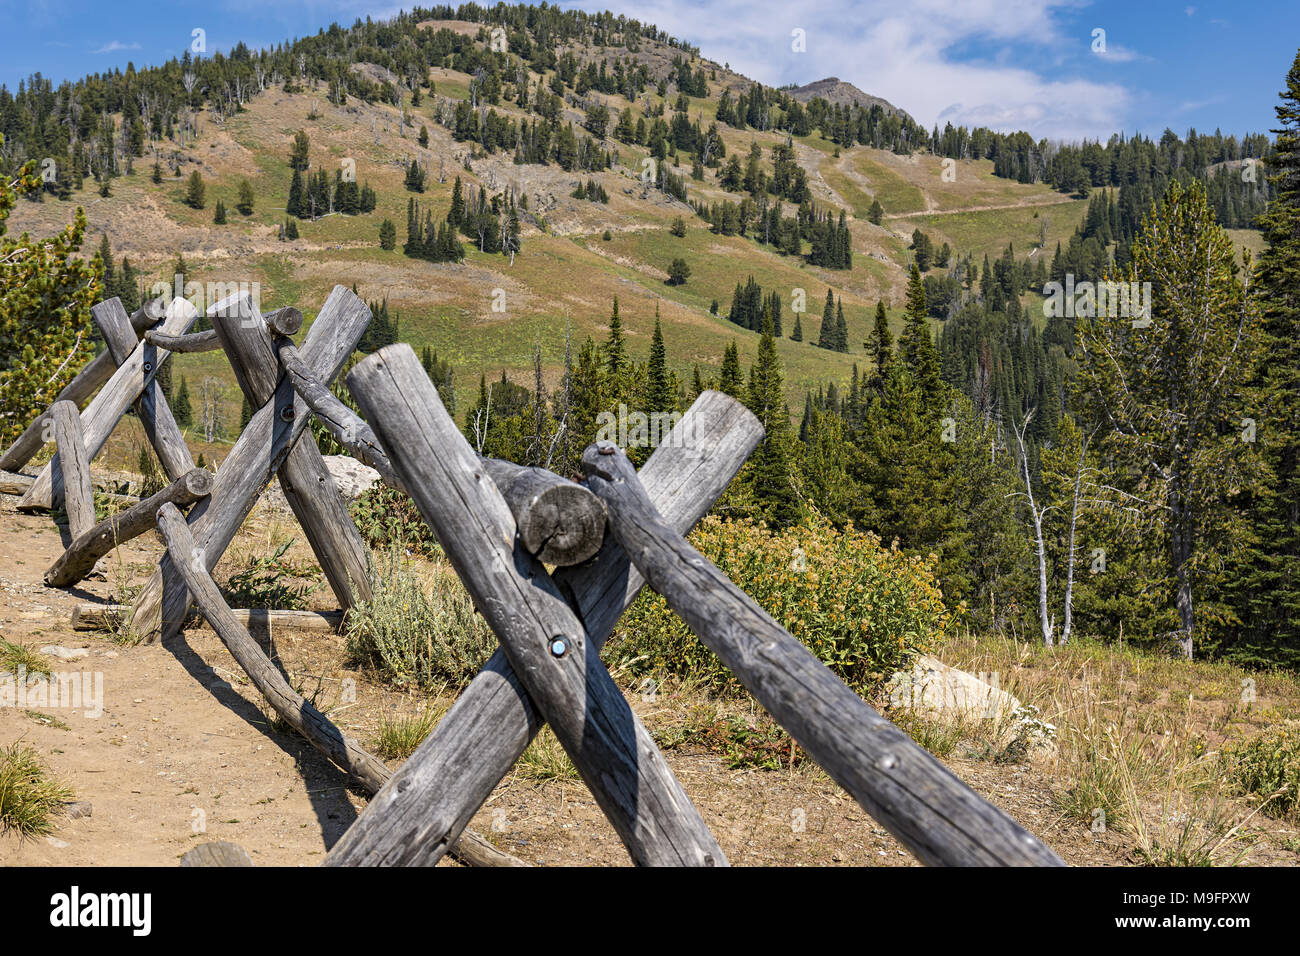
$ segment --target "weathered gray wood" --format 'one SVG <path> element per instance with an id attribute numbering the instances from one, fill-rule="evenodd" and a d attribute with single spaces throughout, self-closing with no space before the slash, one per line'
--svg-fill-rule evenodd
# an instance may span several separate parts
<path id="1" fill-rule="evenodd" d="M 179 866 L 184 867 L 253 867 L 250 855 L 241 847 L 234 843 L 223 841 L 215 841 L 198 845 L 183 855 Z"/>
<path id="2" fill-rule="evenodd" d="M 579 564 L 596 554 L 604 538 L 606 515 L 604 505 L 588 489 L 544 469 L 484 458 L 483 467 L 502 493 L 515 519 L 517 532 L 526 550 L 544 563 L 561 566 Z"/>
<path id="3" fill-rule="evenodd" d="M 379 472 L 382 480 L 391 487 L 404 490 L 386 454 L 369 424 L 353 412 L 313 375 L 291 340 L 283 336 L 277 336 L 274 343 L 279 363 L 292 382 L 293 388 L 306 403 L 312 412 L 349 451 L 363 463 Z"/>
<path id="4" fill-rule="evenodd" d="M 167 502 L 160 507 L 156 517 L 157 525 L 176 567 L 204 617 L 263 696 L 279 716 L 373 795 L 392 775 L 383 762 L 369 753 L 293 689 L 284 676 L 249 633 L 237 614 L 223 600 L 185 520 L 174 504 Z M 475 865 L 525 865 L 498 850 L 476 835 L 471 835 L 461 847 L 464 860 Z"/>
<path id="5" fill-rule="evenodd" d="M 343 610 L 372 597 L 368 576 L 368 552 L 312 436 L 308 433 L 292 448 L 278 476 L 287 500 L 305 534 Z M 282 375 L 268 331 L 248 293 L 240 293 L 211 307 L 213 325 L 251 407 L 260 407 L 270 400 Z"/>
<path id="6" fill-rule="evenodd" d="M 258 409 L 219 468 L 207 511 L 193 524 L 193 533 L 206 556 L 211 570 L 308 424 L 309 416 L 306 404 L 296 397 L 289 380 L 283 377 L 271 401 Z M 367 306 L 344 286 L 336 286 L 308 331 L 300 353 L 323 383 L 332 380 L 354 349 L 371 318 Z M 166 556 L 137 597 L 132 616 L 132 626 L 148 640 L 174 635 L 184 622 L 189 606 L 188 592 Z"/>
<path id="7" fill-rule="evenodd" d="M 152 330 L 145 333 L 144 340 L 157 347 L 176 353 L 192 354 L 216 350 L 222 347 L 214 329 L 208 329 L 201 332 L 178 335 L 166 335 Z"/>
<path id="8" fill-rule="evenodd" d="M 82 425 L 88 459 L 93 460 L 126 410 L 145 392 L 145 387 L 153 382 L 159 362 L 167 353 L 141 342 L 82 412 Z M 40 473 L 32 487 L 19 503 L 20 510 L 49 509 L 52 501 L 52 469 L 47 465 Z M 197 310 L 185 299 L 176 299 L 169 307 L 161 328 L 166 334 L 182 334 L 197 317 Z"/>
<path id="9" fill-rule="evenodd" d="M 93 488 L 101 494 L 107 501 L 120 503 L 129 507 L 138 501 L 138 496 L 117 493 L 116 490 L 122 486 L 121 480 L 92 473 L 91 479 Z M 27 493 L 36 482 L 35 476 L 21 473 L 0 472 L 0 494 L 21 496 Z"/>
<path id="10" fill-rule="evenodd" d="M 62 479 L 59 483 L 71 533 L 74 538 L 89 530 L 95 523 L 94 501 L 88 460 L 86 453 L 78 408 L 72 401 L 55 402 L 51 409 L 57 450 L 53 464 Z"/>
<path id="11" fill-rule="evenodd" d="M 499 648 L 426 740 L 376 796 L 326 857 L 325 865 L 433 865 L 526 749 L 543 720 Z M 704 392 L 644 465 L 639 475 L 652 498 L 676 531 L 686 534 L 707 512 L 763 437 L 762 425 L 743 405 L 720 392 Z M 613 536 L 607 534 L 599 554 L 586 564 L 558 569 L 554 579 L 586 626 L 592 646 L 597 651 L 621 615 L 634 602 L 644 582 Z"/>
<path id="12" fill-rule="evenodd" d="M 175 480 L 195 468 L 192 456 L 159 384 L 155 377 L 145 383 L 134 405 L 138 417 L 169 479 Z M 115 297 L 92 306 L 92 317 L 103 335 L 109 351 L 120 367 L 138 346 L 144 348 L 144 369 L 153 372 L 166 361 L 169 353 L 146 341 L 137 346 L 137 338 L 128 315 L 119 298 Z"/>
<path id="13" fill-rule="evenodd" d="M 271 628 L 278 632 L 289 629 L 307 633 L 337 633 L 345 614 L 340 611 L 319 612 L 315 611 L 253 608 L 255 609 L 231 609 L 234 615 L 245 628 L 260 632 Z M 69 626 L 78 631 L 93 631 L 112 630 L 131 618 L 132 605 L 83 603 L 73 607 Z"/>
<path id="14" fill-rule="evenodd" d="M 543 562 L 558 565 L 577 564 L 591 557 L 599 548 L 604 535 L 605 516 L 603 504 L 585 488 L 542 469 L 532 468 L 501 460 L 483 458 L 484 466 L 509 505 L 525 547 Z M 326 427 L 361 462 L 376 469 L 387 485 L 405 491 L 373 429 L 309 372 L 291 341 L 281 335 L 274 341 L 279 360 L 297 392 Z"/>
<path id="15" fill-rule="evenodd" d="M 45 573 L 45 583 L 52 587 L 66 587 L 83 579 L 93 570 L 97 561 L 111 550 L 155 527 L 156 514 L 161 505 L 168 502 L 182 508 L 208 495 L 213 485 L 213 476 L 208 470 L 196 468 L 152 496 L 138 502 L 124 512 L 111 516 L 75 538 Z"/>
<path id="16" fill-rule="evenodd" d="M 304 319 L 303 314 L 297 308 L 291 306 L 273 310 L 262 317 L 266 325 L 275 336 L 291 337 L 301 329 Z"/>
<path id="17" fill-rule="evenodd" d="M 635 717 L 600 660 L 583 627 L 540 562 L 516 545 L 513 519 L 506 504 L 446 410 L 410 346 L 390 345 L 365 359 L 350 373 L 349 384 L 423 516 L 432 528 L 477 607 L 500 640 L 514 668 L 637 864 L 725 865 L 725 857 L 640 721 Z"/>
<path id="18" fill-rule="evenodd" d="M 106 349 L 91 360 L 59 393 L 54 401 L 72 401 L 79 407 L 87 400 L 111 377 L 117 366 L 112 354 Z M 17 472 L 35 455 L 46 442 L 47 411 L 34 419 L 19 437 L 0 457 L 0 471 Z M 149 313 L 147 306 L 136 311 L 131 317 L 131 324 L 138 336 L 157 321 Z"/>
<path id="19" fill-rule="evenodd" d="M 653 588 L 823 769 L 924 863 L 944 865 L 1062 865 L 1060 858 L 1008 816 L 981 798 L 891 722 L 883 718 L 662 519 L 647 496 L 626 456 L 613 443 L 601 442 L 586 450 L 582 463 L 590 485 L 609 505 L 611 531 Z"/>

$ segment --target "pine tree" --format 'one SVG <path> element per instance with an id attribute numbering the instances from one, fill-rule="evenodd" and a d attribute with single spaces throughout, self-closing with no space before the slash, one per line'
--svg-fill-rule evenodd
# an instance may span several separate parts
<path id="1" fill-rule="evenodd" d="M 1300 438 L 1294 424 L 1300 421 L 1300 52 L 1286 77 L 1286 86 L 1276 110 L 1279 122 L 1278 135 L 1267 165 L 1278 196 L 1258 222 L 1266 242 L 1258 266 L 1264 346 L 1268 359 L 1256 384 L 1267 397 L 1268 412 L 1259 429 L 1259 445 L 1271 473 L 1266 493 L 1260 496 L 1252 516 L 1252 536 L 1257 544 L 1239 578 L 1237 605 L 1252 643 L 1268 648 L 1263 657 L 1269 663 L 1300 664 Z"/>
<path id="2" fill-rule="evenodd" d="M 389 251 L 395 249 L 396 233 L 394 224 L 388 219 L 384 219 L 379 228 L 379 236 L 381 249 Z"/>
<path id="3" fill-rule="evenodd" d="M 1203 184 L 1195 181 L 1185 189 L 1174 179 L 1134 240 L 1124 281 L 1152 283 L 1150 315 L 1136 320 L 1122 309 L 1098 309 L 1095 317 L 1078 317 L 1076 354 L 1085 409 L 1094 424 L 1104 428 L 1104 447 L 1135 479 L 1127 490 L 1165 523 L 1167 571 L 1177 581 L 1178 644 L 1183 654 L 1191 658 L 1196 640 L 1198 587 L 1209 568 L 1222 563 L 1244 531 L 1235 498 L 1258 489 L 1264 466 L 1253 443 L 1242 441 L 1238 431 L 1242 408 L 1249 407 L 1248 384 L 1261 342 L 1255 306 L 1238 279 L 1232 242 L 1213 217 Z"/>
<path id="4" fill-rule="evenodd" d="M 237 209 L 242 215 L 247 216 L 251 215 L 254 209 L 254 194 L 251 186 L 247 180 L 243 179 L 240 183 L 238 189 L 238 200 L 236 206 Z"/>
<path id="5" fill-rule="evenodd" d="M 227 219 L 226 210 L 223 202 L 219 199 L 215 205 L 214 214 L 214 224 L 221 225 L 227 224 Z"/>
<path id="6" fill-rule="evenodd" d="M 842 304 L 842 298 L 837 303 L 836 323 L 835 330 L 835 350 L 842 353 L 848 353 L 848 336 L 847 325 Z"/>
<path id="7" fill-rule="evenodd" d="M 789 412 L 784 399 L 783 373 L 777 352 L 771 323 L 769 318 L 763 327 L 755 366 L 751 370 L 745 403 L 764 427 L 764 437 L 745 468 L 746 482 L 764 516 L 779 528 L 794 523 L 801 516 L 802 510 L 794 489 L 789 430 Z"/>
<path id="8" fill-rule="evenodd" d="M 289 217 L 302 218 L 307 215 L 303 178 L 299 170 L 294 168 L 286 204 L 286 213 Z"/>
<path id="9" fill-rule="evenodd" d="M 609 333 L 604 350 L 608 377 L 615 382 L 627 371 L 627 362 L 624 339 L 617 297 L 614 297 L 611 315 L 608 326 Z"/>
<path id="10" fill-rule="evenodd" d="M 672 412 L 676 410 L 677 402 L 676 386 L 672 374 L 667 370 L 666 350 L 659 317 L 657 313 L 646 372 L 646 399 L 645 404 L 647 412 Z"/>
<path id="11" fill-rule="evenodd" d="M 913 262 L 908 285 L 904 317 L 904 328 L 899 340 L 899 358 L 910 369 L 913 380 L 928 402 L 940 401 L 942 387 L 938 354 L 931 335 L 925 291 L 917 265 Z"/>
<path id="12" fill-rule="evenodd" d="M 803 340 L 803 332 L 801 324 L 800 314 L 796 313 L 794 326 L 791 335 L 791 341 L 802 342 Z"/>
<path id="13" fill-rule="evenodd" d="M 818 346 L 825 349 L 834 349 L 835 335 L 835 302 L 832 290 L 828 289 L 826 300 L 824 307 L 818 341 Z"/>
<path id="14" fill-rule="evenodd" d="M 883 301 L 878 301 L 875 313 L 874 325 L 869 339 L 864 346 L 874 359 L 874 367 L 871 382 L 872 388 L 878 392 L 883 388 L 884 378 L 892 357 L 893 338 L 889 328 L 887 314 Z"/>
<path id="15" fill-rule="evenodd" d="M 294 135 L 291 146 L 289 163 L 292 169 L 299 172 L 306 171 L 309 167 L 309 138 L 305 131 L 301 129 Z"/>
<path id="16" fill-rule="evenodd" d="M 205 205 L 205 185 L 199 171 L 195 169 L 188 178 L 185 203 L 195 209 L 203 209 Z"/>
<path id="17" fill-rule="evenodd" d="M 176 398 L 172 403 L 172 407 L 176 421 L 183 428 L 191 427 L 193 423 L 193 414 L 191 400 L 186 377 L 182 376 Z"/>
<path id="18" fill-rule="evenodd" d="M 732 398 L 740 398 L 742 393 L 744 384 L 736 341 L 732 340 L 725 349 L 723 360 L 720 371 L 719 390 Z"/>

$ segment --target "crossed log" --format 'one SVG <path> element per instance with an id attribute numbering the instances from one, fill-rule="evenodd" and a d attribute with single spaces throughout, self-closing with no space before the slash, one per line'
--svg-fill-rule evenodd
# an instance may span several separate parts
<path id="1" fill-rule="evenodd" d="M 265 325 L 251 310 L 251 303 L 240 295 L 214 305 L 214 329 L 228 346 L 231 361 L 244 392 L 257 397 L 256 410 L 217 473 L 206 511 L 187 520 L 207 570 L 211 572 L 265 488 L 297 446 L 308 424 L 308 407 L 295 393 L 287 377 L 277 375 Z M 300 351 L 311 372 L 322 382 L 331 381 L 355 348 L 370 319 L 369 308 L 346 287 L 335 286 L 310 328 Z M 329 581 L 345 607 L 350 606 L 354 588 L 366 588 L 365 566 L 356 567 L 346 552 L 339 553 L 319 544 L 337 531 L 346 538 L 346 529 L 332 527 L 307 529 L 307 524 L 324 515 L 338 496 L 331 480 L 318 482 L 310 457 L 314 442 L 294 460 L 303 468 L 287 481 L 301 511 L 295 510 L 324 568 L 327 561 L 333 570 Z M 148 641 L 177 634 L 191 607 L 190 594 L 168 554 L 137 596 L 131 617 L 132 627 Z M 349 517 L 346 524 L 357 534 Z"/>
<path id="2" fill-rule="evenodd" d="M 522 684 L 503 649 L 498 649 L 423 743 L 376 796 L 326 857 L 326 865 L 434 865 L 452 845 L 464 826 L 519 759 L 544 722 L 536 704 Z M 744 406 L 719 392 L 704 392 L 640 469 L 641 480 L 674 528 L 684 535 L 706 514 L 762 438 L 762 425 Z M 619 618 L 638 596 L 644 580 L 615 539 L 607 535 L 598 553 L 584 564 L 558 569 L 553 579 L 587 629 L 588 654 L 595 657 Z"/>

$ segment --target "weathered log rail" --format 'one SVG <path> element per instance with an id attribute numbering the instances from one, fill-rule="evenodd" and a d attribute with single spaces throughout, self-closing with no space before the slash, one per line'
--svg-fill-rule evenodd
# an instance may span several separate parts
<path id="1" fill-rule="evenodd" d="M 477 456 L 456 426 L 409 346 L 389 346 L 359 362 L 347 381 L 365 416 L 354 413 L 329 387 L 370 322 L 370 312 L 352 292 L 336 286 L 299 346 L 290 338 L 303 327 L 302 313 L 290 307 L 261 315 L 245 293 L 211 306 L 212 330 L 187 334 L 197 312 L 179 299 L 160 322 L 127 316 L 116 299 L 93 309 L 109 350 L 90 363 L 0 458 L 0 467 L 20 468 L 52 436 L 56 457 L 35 478 L 8 474 L 25 510 L 65 505 L 73 540 L 45 575 L 50 586 L 73 585 L 115 546 L 156 526 L 167 547 L 158 567 L 132 606 L 82 605 L 74 625 L 129 625 L 149 638 L 175 635 L 195 605 L 274 711 L 373 797 L 366 809 L 326 856 L 325 865 L 432 865 L 448 852 L 477 865 L 520 865 L 465 827 L 547 722 L 637 864 L 726 866 L 722 849 L 600 660 L 599 648 L 647 583 L 827 773 L 924 863 L 944 865 L 1062 865 L 1053 851 L 977 794 L 873 709 L 684 539 L 714 503 L 763 437 L 762 427 L 739 402 L 715 392 L 703 393 L 638 473 L 618 447 L 603 442 L 586 449 L 582 485 L 541 469 Z M 409 760 L 394 773 L 298 694 L 251 633 L 260 624 L 334 629 L 348 608 L 371 597 L 370 558 L 306 426 L 312 416 L 387 484 L 411 496 L 501 646 Z M 211 572 L 271 479 L 278 479 L 338 600 L 342 612 L 257 611 L 228 607 Z M 224 352 L 254 413 L 215 476 L 195 467 L 154 376 L 169 352 Z M 134 406 L 172 484 L 95 525 L 89 464 L 122 414 Z M 237 847 L 195 851 L 185 865 L 241 865 Z"/>

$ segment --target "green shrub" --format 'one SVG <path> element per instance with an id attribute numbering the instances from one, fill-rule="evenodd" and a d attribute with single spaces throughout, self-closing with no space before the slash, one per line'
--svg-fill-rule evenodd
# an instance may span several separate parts
<path id="1" fill-rule="evenodd" d="M 354 662 L 374 667 L 386 679 L 399 686 L 411 686 L 427 689 L 449 685 L 456 689 L 468 684 L 498 645 L 493 633 L 475 612 L 472 601 L 449 566 L 435 564 L 433 585 L 429 589 L 409 563 L 402 560 L 394 549 L 372 565 L 371 580 L 373 600 L 356 605 L 346 618 L 347 648 Z"/>
<path id="2" fill-rule="evenodd" d="M 379 482 L 369 488 L 352 502 L 350 511 L 363 539 L 373 549 L 383 551 L 394 546 L 427 555 L 441 553 L 436 539 L 411 498 L 406 494 Z"/>
<path id="3" fill-rule="evenodd" d="M 1300 805 L 1300 723 L 1288 722 L 1270 728 L 1243 742 L 1230 744 L 1224 748 L 1222 757 L 1227 776 L 1246 794 L 1265 799 L 1272 798 L 1263 810 L 1267 814 L 1280 817 L 1293 815 Z"/>
<path id="4" fill-rule="evenodd" d="M 250 557 L 243 568 L 230 576 L 226 589 L 228 600 L 232 607 L 288 610 L 305 610 L 307 597 L 321 586 L 322 571 L 314 565 L 306 565 L 286 559 L 285 555 L 295 539 L 290 539 L 279 546 L 272 555 L 264 557 Z"/>
<path id="5" fill-rule="evenodd" d="M 855 531 L 851 526 L 841 532 L 819 518 L 777 533 L 748 520 L 723 520 L 710 515 L 692 535 L 692 544 L 856 691 L 866 693 L 941 637 L 952 622 L 936 580 L 934 562 L 882 547 L 876 536 Z M 740 691 L 739 683 L 669 609 L 662 598 L 646 590 L 629 611 L 607 651 L 610 660 L 627 666 L 634 675 L 665 672 L 696 680 L 720 690 Z"/>

